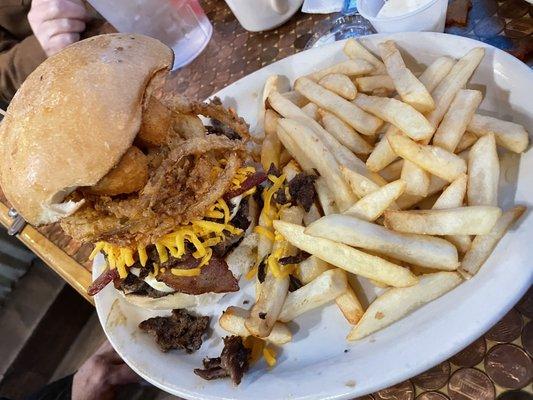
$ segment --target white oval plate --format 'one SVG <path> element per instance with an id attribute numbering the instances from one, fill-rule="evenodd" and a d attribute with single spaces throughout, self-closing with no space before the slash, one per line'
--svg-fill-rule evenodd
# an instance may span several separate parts
<path id="1" fill-rule="evenodd" d="M 165 354 L 159 351 L 152 337 L 141 332 L 137 327 L 139 322 L 151 316 L 167 314 L 139 309 L 120 300 L 111 284 L 96 297 L 96 306 L 101 323 L 113 346 L 129 365 L 146 380 L 168 392 L 189 399 L 346 399 L 372 392 L 399 382 L 424 371 L 449 357 L 481 335 L 516 303 L 533 281 L 532 215 L 528 211 L 516 227 L 506 235 L 481 271 L 473 278 L 439 299 L 425 306 L 397 323 L 358 342 L 348 342 L 344 339 L 350 328 L 334 305 L 300 317 L 291 326 L 294 336 L 293 342 L 283 346 L 278 358 L 278 365 L 270 371 L 262 361 L 254 366 L 237 388 L 228 380 L 205 381 L 193 374 L 192 370 L 201 366 L 202 358 L 218 356 L 222 347 L 220 338 L 226 334 L 218 326 L 217 319 L 228 305 L 243 306 L 244 299 L 252 302 L 253 292 L 250 283 L 241 278 L 241 291 L 223 298 L 220 304 L 197 310 L 212 317 L 210 335 L 199 351 L 190 356 L 176 350 Z M 485 46 L 486 56 L 470 82 L 469 87 L 480 89 L 486 94 L 481 107 L 486 113 L 520 123 L 533 133 L 532 97 L 533 87 L 533 73 L 527 66 L 511 56 L 493 47 L 467 38 L 437 33 L 403 33 L 392 35 L 373 35 L 363 39 L 364 44 L 375 50 L 378 43 L 386 38 L 393 38 L 404 52 L 425 66 L 439 56 L 446 55 L 458 58 L 474 47 Z M 300 53 L 270 65 L 232 84 L 217 94 L 227 106 L 231 106 L 254 127 L 257 122 L 257 105 L 266 78 L 272 74 L 283 74 L 292 79 L 344 59 L 341 41 L 330 45 Z M 532 206 L 533 190 L 531 174 L 533 170 L 533 151 L 523 155 L 503 154 L 501 204 L 506 208 L 516 203 Z M 93 276 L 97 276 L 102 269 L 103 256 L 95 261 Z M 369 299 L 376 295 L 364 285 Z"/>

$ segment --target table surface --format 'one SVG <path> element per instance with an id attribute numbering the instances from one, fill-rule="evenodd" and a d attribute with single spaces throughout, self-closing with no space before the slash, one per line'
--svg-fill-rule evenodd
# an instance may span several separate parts
<path id="1" fill-rule="evenodd" d="M 497 398 L 503 400 L 519 400 L 532 398 L 531 378 L 533 374 L 533 320 L 533 288 L 521 302 L 499 323 L 490 331 L 459 354 L 426 373 L 393 387 L 365 397 L 365 399 L 432 400 L 489 400 Z M 200 56 L 187 66 L 173 73 L 169 83 L 178 91 L 192 98 L 203 99 L 235 81 L 271 63 L 303 50 L 313 33 L 325 29 L 335 15 L 313 15 L 298 13 L 280 28 L 271 31 L 254 33 L 245 31 L 240 25 L 224 2 L 220 0 L 209 0 L 201 2 L 214 28 L 212 39 Z M 524 55 L 530 51 L 533 41 L 533 6 L 522 0 L 474 0 L 467 25 L 463 27 L 447 27 L 446 32 L 481 40 L 515 54 Z M 93 245 L 79 243 L 66 235 L 57 223 L 49 226 L 36 228 L 27 225 L 19 236 L 21 240 L 88 300 L 93 301 L 86 294 L 85 290 L 91 282 L 91 263 L 88 259 Z M 7 227 L 12 220 L 7 216 L 8 203 L 0 192 L 0 222 Z M 508 389 L 523 388 L 517 392 Z M 525 61 L 531 65 L 531 59 Z"/>

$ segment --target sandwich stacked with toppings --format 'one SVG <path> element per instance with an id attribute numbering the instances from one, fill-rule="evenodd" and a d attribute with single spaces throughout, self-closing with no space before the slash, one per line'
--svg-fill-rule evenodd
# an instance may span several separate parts
<path id="1" fill-rule="evenodd" d="M 178 308 L 191 306 L 212 298 L 212 294 L 238 291 L 239 287 L 234 273 L 242 273 L 244 266 L 227 264 L 225 259 L 229 252 L 240 243 L 254 218 L 255 205 L 252 195 L 267 175 L 256 171 L 246 146 L 249 135 L 247 125 L 230 110 L 225 109 L 216 98 L 209 103 L 191 102 L 180 96 L 164 90 L 165 79 L 173 60 L 172 50 L 156 40 L 140 35 L 111 34 L 94 37 L 75 44 L 50 58 L 35 70 L 17 93 L 0 128 L 3 140 L 0 146 L 2 174 L 0 180 L 5 196 L 28 222 L 37 225 L 59 222 L 67 233 L 78 240 L 95 243 L 94 256 L 103 251 L 108 267 L 89 289 L 91 296 L 112 282 L 131 302 L 149 308 Z M 211 119 L 206 127 L 199 116 Z"/>

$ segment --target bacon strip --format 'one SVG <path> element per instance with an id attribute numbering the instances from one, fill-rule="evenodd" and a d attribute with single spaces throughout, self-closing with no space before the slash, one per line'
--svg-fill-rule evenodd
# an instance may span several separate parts
<path id="1" fill-rule="evenodd" d="M 88 296 L 93 296 L 100 292 L 103 288 L 109 284 L 110 282 L 119 277 L 117 269 L 112 269 L 106 268 L 96 280 L 91 284 L 87 290 Z"/>
<path id="2" fill-rule="evenodd" d="M 267 179 L 267 174 L 263 172 L 255 172 L 254 174 L 250 175 L 247 179 L 242 182 L 240 187 L 236 189 L 230 191 L 225 194 L 223 198 L 227 201 L 237 196 L 238 196 L 252 188 L 260 184 Z"/>
<path id="3" fill-rule="evenodd" d="M 172 275 L 171 268 L 166 268 L 166 272 L 160 272 L 156 279 L 163 282 L 178 292 L 196 295 L 210 292 L 217 293 L 234 292 L 239 290 L 238 282 L 229 269 L 224 259 L 219 259 L 213 256 L 207 265 L 201 267 L 201 275 L 189 277 Z M 195 265 L 186 259 L 183 263 L 176 265 L 175 268 L 181 268 L 185 269 L 194 268 Z"/>

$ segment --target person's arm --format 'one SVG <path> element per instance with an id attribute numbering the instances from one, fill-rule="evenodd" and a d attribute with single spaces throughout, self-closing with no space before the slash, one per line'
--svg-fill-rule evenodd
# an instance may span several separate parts
<path id="1" fill-rule="evenodd" d="M 0 100 L 4 103 L 10 102 L 16 91 L 29 74 L 42 62 L 46 59 L 46 55 L 37 39 L 34 35 L 29 36 L 20 42 L 14 41 L 6 31 L 0 31 L 0 44 L 5 50 L 0 53 Z"/>

